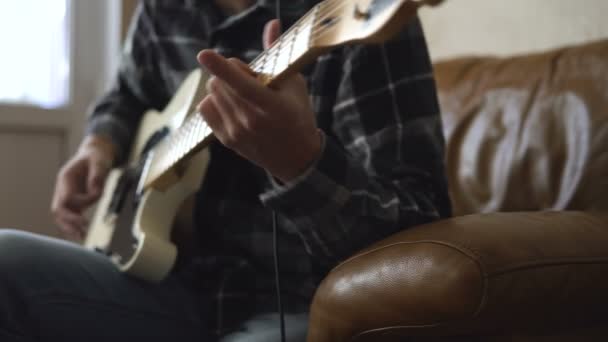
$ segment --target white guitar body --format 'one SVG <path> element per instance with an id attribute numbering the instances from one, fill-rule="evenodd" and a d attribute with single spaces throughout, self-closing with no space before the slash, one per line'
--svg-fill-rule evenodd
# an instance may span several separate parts
<path id="1" fill-rule="evenodd" d="M 151 187 L 140 195 L 131 213 L 128 212 L 129 203 L 123 204 L 121 212 L 127 211 L 127 213 L 117 213 L 111 208 L 119 187 L 119 181 L 125 172 L 125 168 L 117 168 L 112 170 L 106 182 L 103 193 L 93 217 L 85 243 L 85 247 L 107 254 L 114 263 L 124 272 L 149 281 L 160 281 L 170 272 L 177 255 L 177 248 L 169 239 L 175 216 L 184 200 L 198 189 L 205 175 L 209 160 L 208 148 L 205 148 L 189 158 L 177 180 L 161 191 Z M 189 75 L 169 104 L 163 112 L 149 111 L 144 116 L 134 141 L 128 165 L 139 161 L 146 145 L 155 133 L 167 129 L 172 132 L 182 125 L 189 113 L 193 112 L 198 100 L 202 98 L 201 93 L 207 78 L 199 69 Z M 120 223 L 127 221 L 126 227 Z M 133 199 L 126 198 L 127 203 Z"/>

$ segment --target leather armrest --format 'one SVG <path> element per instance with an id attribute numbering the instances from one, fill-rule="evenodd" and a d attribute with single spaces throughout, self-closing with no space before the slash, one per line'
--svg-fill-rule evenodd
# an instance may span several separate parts
<path id="1" fill-rule="evenodd" d="M 317 290 L 311 309 L 308 341 L 395 341 L 404 336 L 447 336 L 568 329 L 608 321 L 608 214 L 569 212 L 531 212 L 527 213 L 499 213 L 464 216 L 408 229 L 376 244 L 347 260 L 332 270 Z"/>

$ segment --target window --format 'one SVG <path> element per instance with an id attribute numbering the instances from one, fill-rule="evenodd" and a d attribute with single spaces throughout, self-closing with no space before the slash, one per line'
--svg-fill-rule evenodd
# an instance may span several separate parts
<path id="1" fill-rule="evenodd" d="M 66 105 L 69 100 L 70 86 L 70 49 L 69 10 L 70 0 L 0 0 L 0 42 L 2 49 L 0 56 L 0 102 L 5 103 L 39 106 L 45 108 L 56 108 Z"/>

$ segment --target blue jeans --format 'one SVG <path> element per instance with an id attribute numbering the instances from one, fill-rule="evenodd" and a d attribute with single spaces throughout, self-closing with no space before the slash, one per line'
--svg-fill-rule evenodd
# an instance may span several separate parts
<path id="1" fill-rule="evenodd" d="M 64 342 L 89 341 L 184 341 L 211 342 L 203 323 L 204 308 L 199 307 L 198 295 L 173 276 L 158 284 L 151 284 L 123 275 L 104 257 L 73 244 L 63 241 L 11 230 L 0 230 L 0 341 L 7 342 L 60 341 Z M 225 337 L 222 342 L 280 341 L 278 330 L 277 315 L 271 314 L 252 318 L 239 332 Z M 289 341 L 300 342 L 305 340 L 307 316 L 303 314 L 286 316 Z"/>

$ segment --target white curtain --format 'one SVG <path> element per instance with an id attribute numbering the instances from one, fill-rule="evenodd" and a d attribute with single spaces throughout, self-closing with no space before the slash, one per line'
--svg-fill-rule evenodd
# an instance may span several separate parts
<path id="1" fill-rule="evenodd" d="M 70 84 L 70 31 L 69 0 L 0 0 L 0 102 L 15 104 L 33 105 L 45 108 L 57 108 L 65 105 L 69 102 Z"/>

